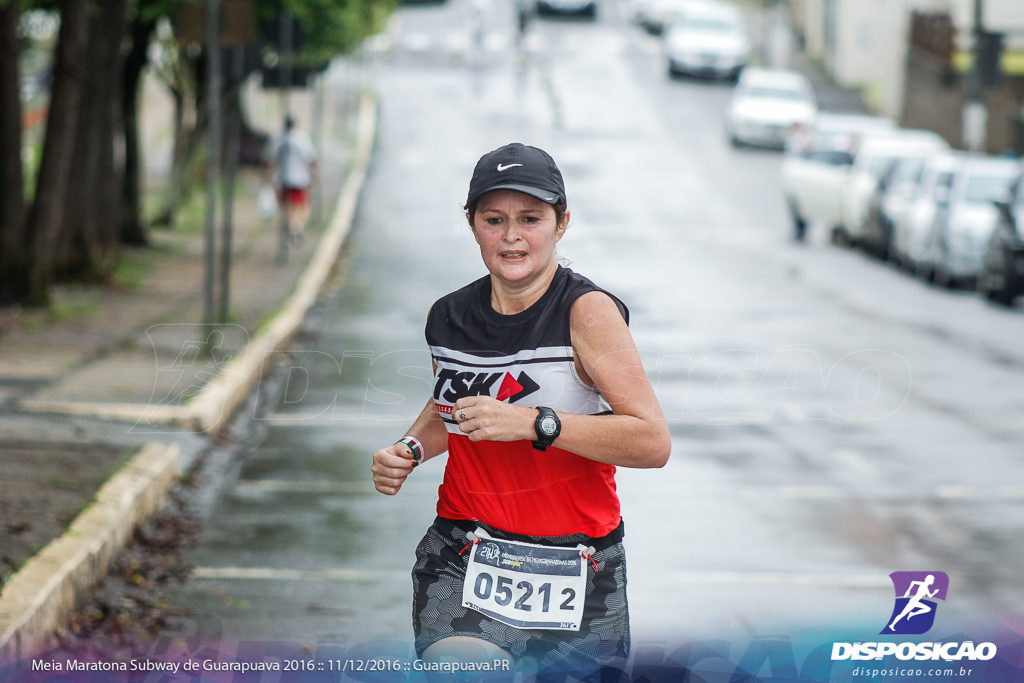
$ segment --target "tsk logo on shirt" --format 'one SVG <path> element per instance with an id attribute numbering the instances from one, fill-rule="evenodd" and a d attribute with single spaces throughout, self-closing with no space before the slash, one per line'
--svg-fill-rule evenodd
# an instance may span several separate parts
<path id="1" fill-rule="evenodd" d="M 491 395 L 493 387 L 497 386 L 497 393 L 494 397 L 500 401 L 516 402 L 540 389 L 539 385 L 524 372 L 519 372 L 516 377 L 507 372 L 488 373 L 462 372 L 452 369 L 443 369 L 438 372 L 434 388 L 433 397 L 435 401 L 441 399 L 452 404 L 460 398 L 471 396 Z"/>
<path id="2" fill-rule="evenodd" d="M 895 604 L 887 625 L 879 634 L 904 634 L 913 635 L 926 633 L 933 625 L 936 614 L 937 604 L 935 600 L 946 600 L 949 583 L 949 575 L 939 571 L 898 571 L 890 574 L 896 593 Z"/>

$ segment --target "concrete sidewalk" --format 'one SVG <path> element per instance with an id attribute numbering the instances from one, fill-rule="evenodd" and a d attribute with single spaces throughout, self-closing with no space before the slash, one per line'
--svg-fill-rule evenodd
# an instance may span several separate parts
<path id="1" fill-rule="evenodd" d="M 152 248 L 128 251 L 111 286 L 61 286 L 49 311 L 0 310 L 0 453 L 9 446 L 37 452 L 37 481 L 66 482 L 60 469 L 61 455 L 83 444 L 140 453 L 112 477 L 62 538 L 56 539 L 4 583 L 0 599 L 0 660 L 25 657 L 38 650 L 82 599 L 130 537 L 131 528 L 153 511 L 176 479 L 209 444 L 207 438 L 216 434 L 259 381 L 265 362 L 298 331 L 303 317 L 331 273 L 351 223 L 372 147 L 376 114 L 375 103 L 347 73 L 333 69 L 324 77 L 320 196 L 305 237 L 283 264 L 277 262 L 278 222 L 261 220 L 256 202 L 262 176 L 254 171 L 241 173 L 235 206 L 231 322 L 225 325 L 202 325 L 203 236 L 200 230 L 203 198 L 185 201 L 181 210 L 186 229 L 151 232 Z M 253 88 L 246 95 L 252 126 L 273 132 L 281 118 L 276 95 Z M 292 93 L 290 110 L 302 128 L 311 132 L 315 92 Z M 0 500 L 0 509 L 11 534 L 24 529 L 12 502 Z M 169 111 L 157 92 L 142 115 L 146 123 Z M 148 155 L 150 176 L 159 176 L 168 156 L 156 148 Z M 29 558 L 4 558 L 14 567 Z M 147 143 L 161 137 L 151 131 Z M 44 485 L 37 496 L 48 495 Z"/>

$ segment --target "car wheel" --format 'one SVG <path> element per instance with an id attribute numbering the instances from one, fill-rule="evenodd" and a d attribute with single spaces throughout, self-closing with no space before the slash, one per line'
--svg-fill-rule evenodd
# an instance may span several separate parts
<path id="1" fill-rule="evenodd" d="M 977 279 L 977 290 L 981 294 L 991 303 L 1003 306 L 1009 306 L 1013 303 L 1014 293 L 1005 287 L 1005 282 L 1000 288 L 993 287 L 994 281 L 1001 278 L 983 272 Z"/>
<path id="2" fill-rule="evenodd" d="M 995 304 L 1008 307 L 1013 303 L 1014 295 L 1005 289 L 998 289 L 996 290 L 990 289 L 984 293 L 987 300 Z"/>

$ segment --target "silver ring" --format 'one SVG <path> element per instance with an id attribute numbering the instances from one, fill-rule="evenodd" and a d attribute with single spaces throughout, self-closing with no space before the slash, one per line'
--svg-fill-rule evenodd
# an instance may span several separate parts
<path id="1" fill-rule="evenodd" d="M 464 409 L 462 411 L 461 409 L 459 416 L 461 421 L 466 421 L 468 418 Z"/>

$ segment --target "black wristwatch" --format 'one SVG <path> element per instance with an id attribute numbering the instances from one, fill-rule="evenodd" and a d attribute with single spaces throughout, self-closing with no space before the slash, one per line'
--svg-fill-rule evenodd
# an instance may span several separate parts
<path id="1" fill-rule="evenodd" d="M 561 423 L 555 412 L 550 407 L 538 406 L 537 409 L 539 413 L 535 421 L 535 429 L 538 439 L 532 443 L 535 450 L 544 451 L 549 446 L 551 446 L 555 439 L 559 436 L 561 428 Z"/>

